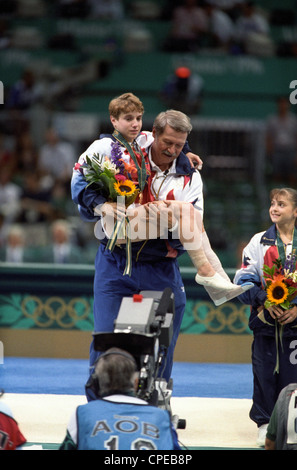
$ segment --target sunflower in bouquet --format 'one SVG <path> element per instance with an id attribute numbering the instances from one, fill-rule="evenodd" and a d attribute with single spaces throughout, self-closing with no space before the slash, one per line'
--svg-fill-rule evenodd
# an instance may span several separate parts
<path id="1" fill-rule="evenodd" d="M 263 270 L 264 278 L 266 282 L 266 286 L 265 288 L 267 295 L 267 299 L 264 305 L 267 308 L 276 305 L 286 310 L 292 307 L 292 300 L 297 296 L 297 282 L 296 259 L 295 253 L 288 256 L 283 266 L 280 259 L 275 260 L 271 268 L 264 264 Z"/>
<path id="2" fill-rule="evenodd" d="M 88 183 L 88 186 L 92 186 L 93 189 L 96 190 L 110 202 L 116 202 L 118 197 L 124 198 L 125 205 L 127 207 L 134 202 L 139 194 L 139 190 L 136 184 L 130 179 L 125 176 L 124 171 L 125 168 L 121 161 L 114 163 L 106 156 L 95 154 L 92 158 L 86 157 L 86 163 L 83 167 L 83 174 Z"/>

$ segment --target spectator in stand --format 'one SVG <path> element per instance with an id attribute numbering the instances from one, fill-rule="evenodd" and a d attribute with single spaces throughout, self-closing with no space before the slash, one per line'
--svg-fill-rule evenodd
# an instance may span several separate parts
<path id="1" fill-rule="evenodd" d="M 175 7 L 172 16 L 172 23 L 170 35 L 165 42 L 164 49 L 168 51 L 193 52 L 199 48 L 207 31 L 208 21 L 205 12 L 198 5 L 197 0 L 185 0 L 182 5 Z"/>
<path id="2" fill-rule="evenodd" d="M 20 135 L 16 137 L 14 150 L 16 161 L 17 166 L 16 171 L 18 176 L 21 181 L 23 176 L 26 172 L 32 172 L 32 168 L 37 171 L 39 164 L 39 160 L 38 151 L 34 143 L 31 135 L 28 130 L 24 130 Z"/>
<path id="3" fill-rule="evenodd" d="M 237 45 L 243 53 L 248 52 L 249 47 L 249 43 L 258 39 L 260 45 L 260 38 L 269 39 L 269 24 L 264 15 L 258 12 L 255 5 L 251 0 L 247 2 L 243 2 L 241 9 L 242 13 L 237 19 L 235 23 L 235 33 L 234 38 Z"/>
<path id="4" fill-rule="evenodd" d="M 267 155 L 270 161 L 272 168 L 272 172 L 271 176 L 273 180 L 277 182 L 288 183 L 295 185 L 297 180 L 296 178 L 297 164 L 297 118 L 290 110 L 290 103 L 288 97 L 282 96 L 277 99 L 277 113 L 269 117 L 267 121 L 266 136 L 266 145 Z"/>
<path id="5" fill-rule="evenodd" d="M 27 69 L 23 73 L 21 79 L 16 82 L 12 87 L 8 95 L 7 107 L 12 110 L 27 110 L 34 104 L 40 100 L 42 96 L 42 89 L 36 80 L 34 74 L 31 70 Z"/>
<path id="6" fill-rule="evenodd" d="M 66 220 L 56 220 L 52 225 L 51 229 L 52 243 L 48 246 L 43 249 L 41 255 L 41 261 L 44 262 L 61 264 L 72 263 L 76 264 L 82 262 L 82 257 L 79 249 L 72 239 L 70 226 Z"/>
<path id="7" fill-rule="evenodd" d="M 13 263 L 20 264 L 26 262 L 31 262 L 35 261 L 35 250 L 32 248 L 27 246 L 24 231 L 22 225 L 12 225 L 8 230 L 7 236 L 4 245 L 0 249 L 0 261 L 3 262 Z"/>
<path id="8" fill-rule="evenodd" d="M 125 12 L 122 0 L 89 0 L 90 8 L 90 16 L 93 18 L 109 20 L 121 20 L 125 17 Z"/>
<path id="9" fill-rule="evenodd" d="M 9 119 L 11 120 L 13 128 L 13 132 L 17 135 L 25 129 L 28 129 L 28 125 L 30 125 L 30 111 L 33 106 L 41 102 L 44 96 L 44 92 L 43 85 L 37 81 L 33 72 L 29 69 L 25 69 L 21 77 L 11 88 L 8 93 L 8 96 L 6 102 L 6 107 L 9 111 Z"/>
<path id="10" fill-rule="evenodd" d="M 234 21 L 237 19 L 241 12 L 241 4 L 245 1 L 243 0 L 209 0 L 209 2 L 225 13 Z"/>
<path id="11" fill-rule="evenodd" d="M 55 182 L 59 181 L 68 186 L 72 176 L 72 172 L 75 162 L 75 152 L 73 146 L 69 143 L 60 139 L 57 131 L 52 127 L 47 130 L 44 145 L 41 147 L 39 161 L 42 174 L 44 179 L 48 178 L 47 184 L 51 187 L 53 187 Z"/>
<path id="12" fill-rule="evenodd" d="M 14 222 L 18 216 L 19 210 L 19 206 L 21 193 L 21 189 L 18 185 L 13 182 L 12 177 L 12 170 L 8 167 L 5 166 L 1 168 L 0 177 L 0 212 L 4 215 L 5 219 L 5 223 L 9 224 Z"/>
<path id="13" fill-rule="evenodd" d="M 23 182 L 23 188 L 20 200 L 20 212 L 17 220 L 20 223 L 31 223 L 48 222 L 52 220 L 53 216 L 53 209 L 51 205 L 51 191 L 42 187 L 40 175 L 38 171 L 32 171 L 24 173 Z"/>
<path id="14" fill-rule="evenodd" d="M 168 110 L 169 109 L 175 109 L 183 112 L 189 115 L 198 113 L 200 109 L 201 105 L 204 82 L 202 78 L 197 74 L 192 72 L 190 68 L 182 66 L 175 69 L 174 74 L 169 76 L 161 92 L 161 98 Z"/>
<path id="15" fill-rule="evenodd" d="M 208 29 L 207 27 L 208 44 L 207 45 L 212 48 L 219 48 L 228 51 L 232 40 L 234 35 L 234 24 L 230 17 L 224 12 L 218 8 L 211 2 L 207 1 L 204 5 L 204 11 L 208 19 Z"/>

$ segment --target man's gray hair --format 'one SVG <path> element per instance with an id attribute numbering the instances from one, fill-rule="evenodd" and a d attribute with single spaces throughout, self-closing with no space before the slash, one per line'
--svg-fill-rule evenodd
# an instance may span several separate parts
<path id="1" fill-rule="evenodd" d="M 155 129 L 157 135 L 161 135 L 163 133 L 166 126 L 167 125 L 174 129 L 177 132 L 186 132 L 188 135 L 192 129 L 192 125 L 189 117 L 185 114 L 179 111 L 171 109 L 160 113 L 155 119 L 153 126 Z"/>
<path id="2" fill-rule="evenodd" d="M 137 368 L 135 359 L 131 354 L 118 348 L 111 348 L 99 357 L 95 370 L 95 375 L 99 381 L 100 394 L 104 395 L 116 392 L 119 393 L 123 393 L 133 391 L 134 387 L 135 372 Z"/>

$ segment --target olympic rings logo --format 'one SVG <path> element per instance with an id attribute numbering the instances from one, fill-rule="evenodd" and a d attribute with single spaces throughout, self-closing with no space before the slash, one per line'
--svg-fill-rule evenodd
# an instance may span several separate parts
<path id="1" fill-rule="evenodd" d="M 25 316 L 33 321 L 35 325 L 45 329 L 54 326 L 58 326 L 64 329 L 69 329 L 74 327 L 80 321 L 87 319 L 90 315 L 90 303 L 85 299 L 80 297 L 72 298 L 68 303 L 60 297 L 49 297 L 44 303 L 38 296 L 26 296 L 22 302 L 22 311 Z"/>

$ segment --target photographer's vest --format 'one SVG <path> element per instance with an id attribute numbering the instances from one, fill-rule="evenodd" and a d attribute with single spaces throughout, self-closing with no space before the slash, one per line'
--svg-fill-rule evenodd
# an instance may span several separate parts
<path id="1" fill-rule="evenodd" d="M 279 396 L 277 403 L 277 422 L 276 445 L 276 450 L 297 450 L 297 383 L 289 385 L 282 390 Z"/>
<path id="2" fill-rule="evenodd" d="M 153 406 L 145 405 L 109 402 L 111 401 L 99 399 L 77 407 L 77 416 L 78 450 L 173 450 L 173 439 L 171 429 L 171 424 L 169 412 Z"/>

